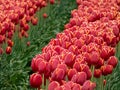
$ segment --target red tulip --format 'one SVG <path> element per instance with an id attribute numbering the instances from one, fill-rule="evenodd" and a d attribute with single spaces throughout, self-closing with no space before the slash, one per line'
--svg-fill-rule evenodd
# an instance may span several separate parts
<path id="1" fill-rule="evenodd" d="M 76 0 L 77 4 L 80 5 L 82 1 L 80 0 Z"/>
<path id="2" fill-rule="evenodd" d="M 111 74 L 113 70 L 113 66 L 111 65 L 105 65 L 101 67 L 102 74 L 106 76 L 106 75 Z"/>
<path id="3" fill-rule="evenodd" d="M 35 88 L 40 88 L 41 84 L 42 84 L 42 79 L 41 75 L 37 73 L 33 73 L 30 77 L 30 85 Z"/>
<path id="4" fill-rule="evenodd" d="M 68 85 L 69 85 L 71 89 L 73 88 L 74 84 L 77 84 L 71 81 L 69 81 L 65 84 Z"/>
<path id="5" fill-rule="evenodd" d="M 96 65 L 100 59 L 99 53 L 97 52 L 92 52 L 90 58 L 90 60 L 91 64 Z"/>
<path id="6" fill-rule="evenodd" d="M 66 54 L 64 58 L 64 61 L 66 65 L 72 67 L 75 61 L 75 55 L 72 53 L 70 52 Z"/>
<path id="7" fill-rule="evenodd" d="M 43 18 L 47 18 L 48 16 L 45 12 L 43 15 Z"/>
<path id="8" fill-rule="evenodd" d="M 79 72 L 74 75 L 73 76 L 71 80 L 72 81 L 75 83 L 77 83 L 81 85 L 85 84 L 84 83 L 87 79 L 87 74 L 84 72 Z"/>
<path id="9" fill-rule="evenodd" d="M 51 78 L 53 78 L 51 79 L 59 82 L 64 79 L 65 75 L 65 71 L 63 69 L 57 68 L 53 71 Z"/>
<path id="10" fill-rule="evenodd" d="M 52 58 L 51 59 L 49 62 L 51 66 L 53 72 L 55 70 L 60 63 L 60 60 L 57 58 L 54 57 Z"/>
<path id="11" fill-rule="evenodd" d="M 24 29 L 26 31 L 28 31 L 30 27 L 29 26 L 28 24 L 24 24 L 23 30 Z"/>
<path id="12" fill-rule="evenodd" d="M 96 86 L 96 83 L 93 83 L 89 80 L 88 80 L 83 84 L 82 89 L 83 90 L 94 90 Z"/>
<path id="13" fill-rule="evenodd" d="M 37 25 L 38 21 L 38 20 L 37 16 L 36 18 L 32 18 L 31 21 L 31 22 L 33 25 Z"/>
<path id="14" fill-rule="evenodd" d="M 3 53 L 3 50 L 0 46 L 0 55 L 4 54 Z"/>
<path id="15" fill-rule="evenodd" d="M 56 67 L 62 69 L 65 71 L 66 75 L 67 74 L 68 68 L 66 64 L 60 64 Z"/>
<path id="16" fill-rule="evenodd" d="M 82 64 L 80 64 L 81 70 L 82 71 L 86 73 L 87 75 L 87 79 L 90 79 L 92 75 L 92 73 L 88 65 Z"/>
<path id="17" fill-rule="evenodd" d="M 74 90 L 81 90 L 81 86 L 78 84 L 74 84 L 73 88 L 71 89 Z"/>
<path id="18" fill-rule="evenodd" d="M 99 68 L 104 65 L 104 61 L 101 57 L 98 62 L 95 67 L 95 68 Z"/>
<path id="19" fill-rule="evenodd" d="M 51 75 L 52 71 L 52 67 L 50 63 L 48 62 L 46 62 L 46 68 L 44 74 L 47 79 L 49 79 L 49 78 Z"/>
<path id="20" fill-rule="evenodd" d="M 78 47 L 74 45 L 71 45 L 68 50 L 73 53 L 77 55 L 78 53 Z"/>
<path id="21" fill-rule="evenodd" d="M 119 36 L 120 31 L 118 27 L 116 26 L 112 26 L 113 32 L 115 36 Z"/>
<path id="22" fill-rule="evenodd" d="M 46 69 L 46 62 L 44 61 L 40 61 L 42 62 L 39 62 L 38 66 L 38 70 L 40 74 L 44 73 Z"/>
<path id="23" fill-rule="evenodd" d="M 59 86 L 54 89 L 52 90 L 67 90 L 63 87 L 65 86 Z"/>
<path id="24" fill-rule="evenodd" d="M 101 52 L 100 56 L 105 60 L 107 60 L 109 56 L 108 57 L 108 52 L 107 48 L 103 47 L 101 50 Z"/>
<path id="25" fill-rule="evenodd" d="M 31 16 L 35 15 L 33 14 L 35 13 L 33 8 L 30 8 L 29 11 L 29 15 Z"/>
<path id="26" fill-rule="evenodd" d="M 94 77 L 99 78 L 100 77 L 102 73 L 100 69 L 95 69 L 94 72 Z"/>
<path id="27" fill-rule="evenodd" d="M 80 62 L 75 62 L 73 66 L 73 68 L 77 70 L 79 73 L 81 71 Z"/>
<path id="28" fill-rule="evenodd" d="M 12 49 L 9 45 L 6 49 L 6 54 L 10 54 L 12 51 Z"/>
<path id="29" fill-rule="evenodd" d="M 104 78 L 103 83 L 104 87 L 106 84 L 106 80 Z"/>
<path id="30" fill-rule="evenodd" d="M 108 64 L 111 65 L 115 68 L 118 62 L 118 60 L 115 56 L 111 56 L 108 60 Z"/>
<path id="31" fill-rule="evenodd" d="M 31 67 L 34 72 L 36 72 L 40 69 L 38 69 L 39 65 L 40 62 L 44 60 L 43 58 L 45 58 L 41 55 L 37 55 L 32 59 L 31 66 Z"/>
<path id="32" fill-rule="evenodd" d="M 9 39 L 7 42 L 8 46 L 12 47 L 14 44 L 14 42 L 13 41 Z"/>
<path id="33" fill-rule="evenodd" d="M 65 90 L 71 90 L 71 86 L 70 85 L 65 83 L 65 84 L 62 85 L 64 89 Z"/>
<path id="34" fill-rule="evenodd" d="M 26 43 L 28 47 L 29 45 L 30 47 L 30 41 L 29 41 Z"/>
<path id="35" fill-rule="evenodd" d="M 55 0 L 50 0 L 50 4 L 54 4 L 55 2 Z"/>
<path id="36" fill-rule="evenodd" d="M 71 80 L 73 76 L 77 73 L 76 69 L 69 69 L 67 76 L 68 74 L 68 80 Z"/>
<path id="37" fill-rule="evenodd" d="M 5 40 L 5 36 L 1 35 L 0 36 L 0 44 L 2 44 Z"/>
<path id="38" fill-rule="evenodd" d="M 80 49 L 84 44 L 84 40 L 80 39 L 78 39 L 74 41 L 74 45 L 75 45 Z"/>
<path id="39" fill-rule="evenodd" d="M 54 90 L 61 85 L 56 81 L 52 81 L 48 86 L 48 90 Z"/>

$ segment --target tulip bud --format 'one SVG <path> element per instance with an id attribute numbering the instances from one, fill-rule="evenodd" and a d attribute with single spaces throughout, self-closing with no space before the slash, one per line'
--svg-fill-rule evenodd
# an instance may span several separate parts
<path id="1" fill-rule="evenodd" d="M 38 21 L 38 18 L 33 18 L 32 17 L 31 22 L 33 25 L 37 25 Z"/>
<path id="2" fill-rule="evenodd" d="M 43 18 L 47 18 L 48 16 L 45 12 L 43 15 Z"/>
<path id="3" fill-rule="evenodd" d="M 12 49 L 9 45 L 6 49 L 6 54 L 10 54 L 12 51 Z"/>
<path id="4" fill-rule="evenodd" d="M 29 26 L 28 24 L 25 24 L 23 28 L 25 31 L 28 31 L 30 27 Z"/>
<path id="5" fill-rule="evenodd" d="M 99 78 L 101 75 L 102 74 L 100 69 L 95 69 L 94 72 L 94 77 Z"/>
<path id="6" fill-rule="evenodd" d="M 3 50 L 0 46 L 0 55 L 4 54 L 3 53 Z"/>
<path id="7" fill-rule="evenodd" d="M 14 44 L 14 42 L 13 41 L 9 39 L 7 42 L 8 46 L 12 47 Z"/>
<path id="8" fill-rule="evenodd" d="M 50 4 L 54 4 L 55 2 L 55 0 L 50 0 Z"/>
<path id="9" fill-rule="evenodd" d="M 104 87 L 106 84 L 106 80 L 104 78 L 103 83 Z"/>
<path id="10" fill-rule="evenodd" d="M 28 41 L 27 44 L 27 46 L 30 46 L 30 41 Z"/>

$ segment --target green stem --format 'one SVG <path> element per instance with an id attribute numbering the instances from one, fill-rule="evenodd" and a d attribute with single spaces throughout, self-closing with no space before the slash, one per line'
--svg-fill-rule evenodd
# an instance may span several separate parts
<path id="1" fill-rule="evenodd" d="M 93 65 L 91 66 L 92 76 L 91 81 L 94 82 L 94 72 L 95 66 Z"/>
<path id="2" fill-rule="evenodd" d="M 100 86 L 101 84 L 101 90 L 104 90 L 103 83 L 103 76 L 100 77 L 100 83 L 101 81 Z"/>
<path id="3" fill-rule="evenodd" d="M 46 78 L 44 74 L 44 88 L 46 85 Z"/>

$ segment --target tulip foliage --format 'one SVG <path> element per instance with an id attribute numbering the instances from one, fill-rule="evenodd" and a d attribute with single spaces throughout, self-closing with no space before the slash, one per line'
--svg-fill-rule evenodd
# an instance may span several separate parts
<path id="1" fill-rule="evenodd" d="M 28 31 L 30 27 L 29 23 L 30 21 L 33 25 L 37 25 L 38 21 L 38 17 L 36 16 L 36 12 L 37 12 L 42 9 L 42 8 L 47 6 L 47 4 L 54 4 L 55 2 L 55 0 L 0 0 L 0 55 L 2 54 L 4 50 L 3 51 L 3 46 L 6 46 L 3 44 L 7 44 L 6 51 L 7 54 L 10 54 L 12 50 L 12 46 L 14 45 L 13 38 L 14 35 L 17 30 L 19 38 L 26 37 L 28 37 Z"/>
<path id="2" fill-rule="evenodd" d="M 117 44 L 120 40 L 120 4 L 119 0 L 76 0 L 78 7 L 79 8 L 72 11 L 71 12 L 71 17 L 68 24 L 64 25 L 65 29 L 63 32 L 57 34 L 55 39 L 51 39 L 51 40 L 48 45 L 47 45 L 42 49 L 42 53 L 37 55 L 32 59 L 31 63 L 31 67 L 34 73 L 30 76 L 30 83 L 32 87 L 41 89 L 40 88 L 42 84 L 46 85 L 46 81 L 47 79 L 49 83 L 48 88 L 48 90 L 93 90 L 99 85 L 93 80 L 96 79 L 101 78 L 100 89 L 101 90 L 103 90 L 103 86 L 108 82 L 103 78 L 112 73 L 118 62 L 118 60 L 115 56 L 115 48 Z M 43 83 L 42 79 L 44 79 Z"/>

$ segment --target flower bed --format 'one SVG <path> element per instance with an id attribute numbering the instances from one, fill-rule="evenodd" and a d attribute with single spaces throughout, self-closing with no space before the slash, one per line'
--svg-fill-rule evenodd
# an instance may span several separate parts
<path id="1" fill-rule="evenodd" d="M 104 76 L 106 76 L 112 73 L 118 62 L 117 58 L 115 56 L 115 47 L 120 40 L 120 14 L 119 10 L 120 6 L 119 7 L 120 2 L 116 0 L 111 0 L 107 1 L 95 0 L 97 1 L 91 0 L 85 1 L 77 0 L 78 8 L 78 9 L 73 10 L 71 13 L 71 18 L 68 24 L 65 25 L 65 30 L 61 33 L 57 34 L 55 39 L 51 39 L 51 40 L 48 45 L 43 48 L 42 53 L 37 55 L 33 58 L 31 63 L 31 67 L 34 72 L 30 77 L 30 83 L 32 87 L 41 89 L 39 88 L 42 84 L 46 85 L 46 80 L 48 80 L 49 81 L 48 90 L 93 90 L 99 86 L 100 84 L 100 90 L 103 90 L 106 83 Z M 95 82 L 96 78 L 101 78 L 100 83 Z M 44 77 L 44 81 L 42 82 L 43 77 Z"/>
<path id="2" fill-rule="evenodd" d="M 17 30 L 19 38 L 26 37 L 28 37 L 28 31 L 30 27 L 29 24 L 30 21 L 33 25 L 37 25 L 38 21 L 38 17 L 36 17 L 36 12 L 37 12 L 43 8 L 44 7 L 46 7 L 49 2 L 52 4 L 54 4 L 55 1 L 53 0 L 48 1 L 44 0 L 21 0 L 23 1 L 19 0 L 1 0 L 0 3 L 0 55 L 3 54 L 3 46 L 6 46 L 3 44 L 7 44 L 6 49 L 6 53 L 9 54 L 12 52 L 12 46 L 14 45 L 13 36 L 15 34 L 16 30 Z"/>

